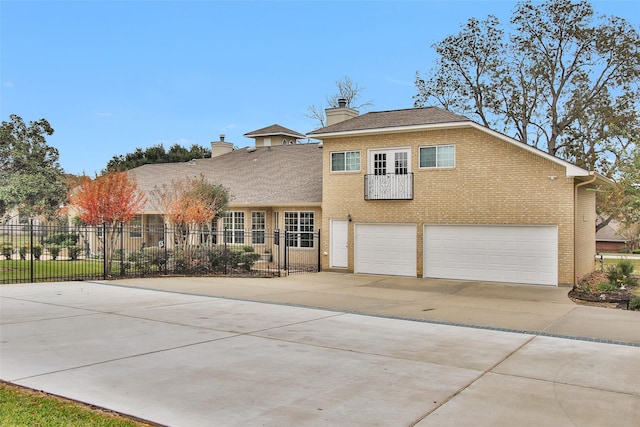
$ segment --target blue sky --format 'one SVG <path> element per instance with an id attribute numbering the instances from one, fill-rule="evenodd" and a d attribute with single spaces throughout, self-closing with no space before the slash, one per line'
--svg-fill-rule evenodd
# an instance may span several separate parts
<path id="1" fill-rule="evenodd" d="M 208 145 L 222 134 L 239 148 L 253 143 L 242 134 L 276 123 L 305 134 L 315 128 L 317 123 L 305 116 L 309 105 L 324 105 L 326 96 L 336 93 L 335 81 L 347 75 L 364 88 L 362 101 L 372 100 L 373 111 L 412 108 L 415 71 L 426 72 L 436 58 L 430 45 L 455 32 L 471 17 L 484 18 L 490 13 L 507 23 L 516 2 L 509 0 L 320 1 L 166 1 L 162 0 L 58 1 L 0 0 L 0 118 L 7 121 L 10 114 L 17 114 L 26 121 L 46 118 L 56 131 L 47 141 L 60 151 L 60 165 L 69 173 L 93 175 L 103 169 L 111 157 L 161 143 L 168 149 L 173 143 Z M 596 12 L 621 16 L 639 28 L 640 9 L 636 0 L 592 0 Z"/>

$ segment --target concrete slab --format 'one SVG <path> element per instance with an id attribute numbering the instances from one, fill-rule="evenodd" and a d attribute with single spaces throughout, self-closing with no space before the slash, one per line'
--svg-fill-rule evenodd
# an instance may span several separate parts
<path id="1" fill-rule="evenodd" d="M 82 316 L 95 313 L 90 310 L 81 309 L 39 302 L 28 301 L 22 299 L 0 298 L 0 311 L 3 315 L 0 319 L 0 326 L 5 322 L 18 323 L 41 320 L 71 317 L 76 316 Z"/>
<path id="2" fill-rule="evenodd" d="M 348 351 L 382 355 L 395 359 L 407 359 L 442 365 L 485 371 L 490 369 L 534 337 L 530 336 L 478 329 L 462 328 L 445 325 L 437 325 L 393 319 L 356 315 L 343 315 L 324 318 L 316 321 L 291 325 L 258 333 L 257 335 L 293 342 L 304 342 L 311 345 Z M 471 352 L 473 357 L 460 357 Z"/>
<path id="3" fill-rule="evenodd" d="M 207 297 L 164 293 L 160 292 L 156 293 L 151 297 L 145 290 L 134 288 L 128 288 L 128 291 L 114 292 L 112 286 L 103 286 L 88 282 L 64 282 L 60 283 L 40 283 L 25 285 L 0 285 L 0 297 L 6 296 L 15 299 L 19 299 L 50 304 L 58 304 L 76 308 L 87 308 L 93 311 L 109 312 L 130 307 L 151 307 L 165 305 L 169 303 L 174 304 L 190 303 L 207 300 Z"/>
<path id="4" fill-rule="evenodd" d="M 358 353 L 252 336 L 238 336 L 229 339 L 139 356 L 135 358 L 104 363 L 19 381 L 23 385 L 42 389 L 78 400 L 98 402 L 103 406 L 172 426 L 272 426 L 295 425 L 315 426 L 324 425 L 381 426 L 398 425 L 398 421 L 415 419 L 457 390 L 472 382 L 480 372 L 388 357 L 362 352 Z"/>
<path id="5" fill-rule="evenodd" d="M 487 293 L 509 294 L 504 298 L 485 298 L 460 284 L 453 294 L 441 282 L 442 293 L 420 291 L 421 279 L 402 279 L 397 296 L 392 294 L 392 279 L 343 275 L 321 274 L 287 278 L 227 282 L 203 277 L 190 287 L 190 278 L 147 281 L 143 285 L 165 289 L 157 291 L 91 283 L 73 283 L 0 286 L 0 378 L 168 425 L 192 426 L 211 425 L 239 426 L 324 425 L 359 426 L 417 425 L 421 426 L 636 425 L 640 415 L 640 387 L 634 379 L 640 371 L 640 345 L 618 345 L 536 336 L 536 327 L 584 336 L 622 336 L 630 344 L 640 329 L 639 313 L 575 306 L 553 293 L 539 293 L 527 288 L 524 294 L 502 287 Z M 422 315 L 437 314 L 437 321 L 450 317 L 452 323 L 488 322 L 505 328 L 532 331 L 526 334 L 379 317 L 381 313 L 406 317 L 426 308 Z M 601 323 L 625 328 L 613 334 L 596 325 Z M 340 308 L 370 313 L 362 316 L 343 312 Z M 270 303 L 238 299 L 246 294 Z M 220 299 L 221 289 L 235 299 Z M 311 309 L 294 304 L 332 309 Z"/>
<path id="6" fill-rule="evenodd" d="M 559 318 L 554 324 L 547 328 L 547 332 L 556 334 L 572 336 L 585 336 L 609 340 L 627 342 L 640 344 L 640 312 L 585 306 L 574 306 L 567 315 Z"/>
<path id="7" fill-rule="evenodd" d="M 550 382 L 574 385 L 586 388 L 593 388 L 632 395 L 640 399 L 640 384 L 637 380 L 637 375 L 640 371 L 640 360 L 638 356 L 638 348 L 593 342 L 560 339 L 548 337 L 537 337 L 526 346 L 496 367 L 493 372 L 500 374 L 537 379 Z M 634 376 L 629 376 L 629 372 L 636 372 Z"/>
<path id="8" fill-rule="evenodd" d="M 464 282 L 466 286 L 456 294 L 462 296 L 487 298 L 495 300 L 508 299 L 512 300 L 531 301 L 559 302 L 571 305 L 571 301 L 567 298 L 567 294 L 570 290 L 570 287 L 561 287 L 519 284 L 512 284 L 488 282 Z"/>
<path id="9" fill-rule="evenodd" d="M 545 331 L 548 327 L 556 322 L 558 318 L 564 316 L 572 310 L 573 306 L 540 303 L 536 305 L 538 312 L 532 312 L 531 304 L 501 304 L 497 302 L 490 304 L 489 300 L 484 299 L 480 301 L 468 302 L 469 297 L 451 299 L 447 297 L 438 297 L 430 299 L 424 299 L 408 304 L 400 304 L 376 311 L 384 315 L 431 320 L 441 322 L 446 322 L 495 328 L 512 329 L 523 331 Z"/>
<path id="10" fill-rule="evenodd" d="M 3 324 L 1 334 L 1 351 L 0 378 L 10 381 L 50 373 L 122 358 L 220 339 L 234 334 L 202 328 L 187 327 L 161 322 L 111 314 L 92 314 L 88 315 L 19 323 Z"/>
<path id="11" fill-rule="evenodd" d="M 323 310 L 316 310 L 299 307 L 289 307 L 281 305 L 257 303 L 248 301 L 220 299 L 216 298 L 190 305 L 187 310 L 183 305 L 173 305 L 120 311 L 121 315 L 186 326 L 192 326 L 240 334 L 251 333 L 267 330 L 329 317 L 341 315 L 341 313 Z"/>
<path id="12" fill-rule="evenodd" d="M 632 427 L 637 426 L 640 413 L 640 396 L 569 385 L 557 382 L 488 373 L 468 388 L 417 423 L 415 427 L 448 427 L 473 426 L 511 427 L 515 426 L 530 427 L 545 426 L 564 427 L 587 426 L 617 426 Z"/>

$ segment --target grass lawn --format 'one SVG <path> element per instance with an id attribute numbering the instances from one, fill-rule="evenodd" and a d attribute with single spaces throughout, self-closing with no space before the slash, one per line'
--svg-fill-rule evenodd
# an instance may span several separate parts
<path id="1" fill-rule="evenodd" d="M 34 271 L 34 281 L 40 281 L 48 279 L 64 279 L 73 280 L 74 277 L 80 278 L 101 277 L 103 270 L 103 262 L 100 260 L 83 260 L 77 261 L 59 260 L 55 261 L 49 260 L 33 261 Z M 21 283 L 29 281 L 30 277 L 30 261 L 26 260 L 0 260 L 0 283 Z"/>
<path id="2" fill-rule="evenodd" d="M 622 260 L 628 261 L 631 262 L 634 267 L 634 274 L 639 275 L 640 275 L 640 259 L 623 258 Z M 604 258 L 604 267 L 605 271 L 609 266 L 616 265 L 621 259 Z M 600 268 L 600 262 L 598 257 L 596 260 L 596 268 Z"/>
<path id="3" fill-rule="evenodd" d="M 91 406 L 2 382 L 0 382 L 0 426 L 5 427 L 31 426 L 54 427 L 82 427 L 86 426 L 109 427 L 132 427 L 153 426 L 153 424 L 131 419 L 116 413 L 95 408 Z"/>

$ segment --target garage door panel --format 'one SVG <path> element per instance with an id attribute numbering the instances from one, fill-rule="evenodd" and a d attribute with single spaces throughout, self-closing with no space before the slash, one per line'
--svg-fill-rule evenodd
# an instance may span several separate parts
<path id="1" fill-rule="evenodd" d="M 481 226 L 447 225 L 427 225 L 424 234 L 424 276 L 429 277 L 538 284 L 557 285 L 557 226 L 511 226 L 485 225 Z"/>
<path id="2" fill-rule="evenodd" d="M 398 275 L 415 277 L 417 268 L 416 261 L 417 244 L 416 239 L 416 224 L 355 224 L 355 258 L 354 272 L 360 273 Z"/>

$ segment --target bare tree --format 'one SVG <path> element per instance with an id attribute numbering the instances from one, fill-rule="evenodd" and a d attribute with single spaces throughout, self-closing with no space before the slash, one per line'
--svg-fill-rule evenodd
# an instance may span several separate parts
<path id="1" fill-rule="evenodd" d="M 307 107 L 307 113 L 304 115 L 314 120 L 319 124 L 319 127 L 324 127 L 326 123 L 325 108 L 335 108 L 339 107 L 339 100 L 344 98 L 347 107 L 357 110 L 367 108 L 374 105 L 373 101 L 359 102 L 362 93 L 366 88 L 353 81 L 350 77 L 345 76 L 335 82 L 338 92 L 331 96 L 326 96 L 326 103 L 327 107 L 320 105 L 311 105 Z"/>

